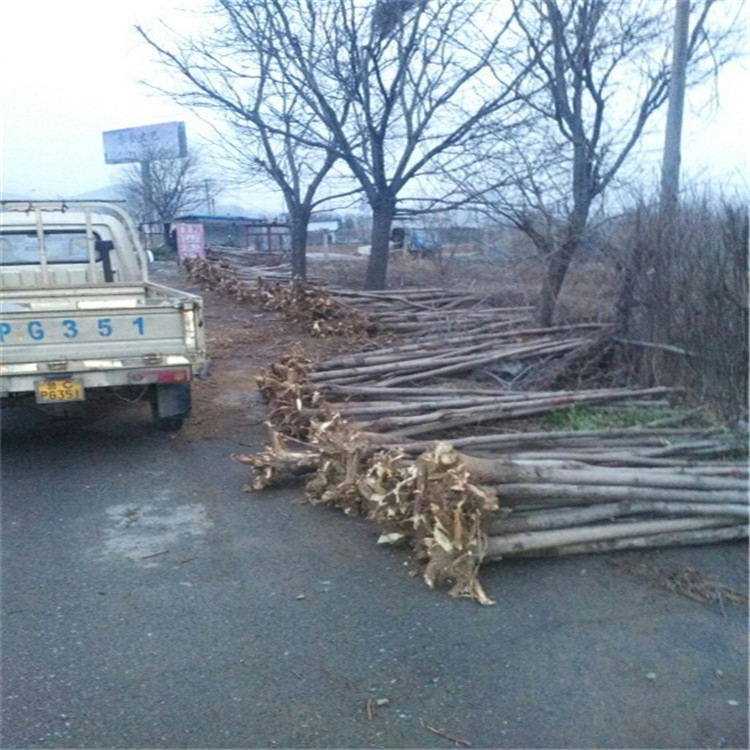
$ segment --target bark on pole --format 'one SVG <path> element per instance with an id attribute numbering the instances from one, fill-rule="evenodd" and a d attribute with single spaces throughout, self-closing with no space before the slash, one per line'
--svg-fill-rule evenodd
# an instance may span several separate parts
<path id="1" fill-rule="evenodd" d="M 662 168 L 660 201 L 662 212 L 670 213 L 678 206 L 679 180 L 681 153 L 681 138 L 684 104 L 689 24 L 690 0 L 676 0 L 673 53 Z"/>

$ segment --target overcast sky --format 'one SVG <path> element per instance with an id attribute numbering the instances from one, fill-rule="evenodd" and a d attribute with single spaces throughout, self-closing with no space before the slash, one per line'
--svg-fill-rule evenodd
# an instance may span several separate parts
<path id="1" fill-rule="evenodd" d="M 161 18 L 174 19 L 176 8 L 203 5 L 197 0 L 6 0 L 0 8 L 0 75 L 2 79 L 2 180 L 0 187 L 4 196 L 18 194 L 36 197 L 72 196 L 108 185 L 117 179 L 118 167 L 104 165 L 102 131 L 177 120 L 186 121 L 189 144 L 196 143 L 201 132 L 208 133 L 206 126 L 182 108 L 151 91 L 138 81 L 161 75 L 152 55 L 132 30 L 134 22 L 154 29 Z M 717 84 L 701 92 L 691 92 L 686 112 L 683 157 L 685 179 L 702 174 L 723 185 L 747 185 L 750 84 L 745 64 L 734 63 L 723 71 Z M 281 198 L 263 198 L 264 210 L 283 211 Z M 248 198 L 225 196 L 227 202 L 248 205 Z M 646 149 L 657 154 L 661 137 L 657 136 Z M 711 93 L 716 95 L 713 105 L 706 104 Z"/>

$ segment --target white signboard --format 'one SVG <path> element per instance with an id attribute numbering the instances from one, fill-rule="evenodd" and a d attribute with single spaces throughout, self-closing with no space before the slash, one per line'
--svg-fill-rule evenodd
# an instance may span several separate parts
<path id="1" fill-rule="evenodd" d="M 205 243 L 204 228 L 202 224 L 184 223 L 177 223 L 172 225 L 176 233 L 177 247 L 179 262 L 181 263 L 187 258 L 205 258 Z"/>
<path id="2" fill-rule="evenodd" d="M 186 153 L 186 139 L 184 122 L 171 122 L 103 132 L 105 163 L 110 164 L 118 164 L 143 161 L 148 158 L 155 159 L 184 157 Z"/>

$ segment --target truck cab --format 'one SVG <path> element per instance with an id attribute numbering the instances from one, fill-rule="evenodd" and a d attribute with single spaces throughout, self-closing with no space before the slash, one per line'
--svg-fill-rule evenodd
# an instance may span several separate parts
<path id="1" fill-rule="evenodd" d="M 0 275 L 4 287 L 21 288 L 34 288 L 89 285 L 133 281 L 148 281 L 148 260 L 135 236 L 129 236 L 127 224 L 115 214 L 101 209 L 96 213 L 76 209 L 58 210 L 45 209 L 40 205 L 4 202 L 0 235 Z"/>

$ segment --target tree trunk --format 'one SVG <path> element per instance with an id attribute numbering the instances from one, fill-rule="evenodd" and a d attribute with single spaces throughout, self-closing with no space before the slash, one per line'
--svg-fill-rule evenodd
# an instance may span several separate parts
<path id="1" fill-rule="evenodd" d="M 171 234 L 171 222 L 162 221 L 163 239 L 163 246 L 166 248 L 174 249 Z"/>
<path id="2" fill-rule="evenodd" d="M 548 256 L 546 273 L 543 283 L 537 311 L 537 321 L 539 325 L 546 327 L 553 325 L 556 303 L 571 261 L 580 246 L 586 227 L 590 207 L 593 195 L 593 189 L 588 158 L 584 148 L 577 148 L 574 158 L 576 175 L 574 180 L 575 204 L 569 217 L 564 237 L 559 247 Z"/>
<path id="3" fill-rule="evenodd" d="M 552 326 L 557 299 L 573 256 L 579 246 L 579 237 L 576 231 L 570 228 L 563 244 L 548 257 L 546 272 L 541 291 L 537 315 L 537 321 L 540 326 Z"/>
<path id="4" fill-rule="evenodd" d="M 577 75 L 574 90 L 575 132 L 573 144 L 572 183 L 573 206 L 568 216 L 563 239 L 557 248 L 548 256 L 546 273 L 542 288 L 537 312 L 539 325 L 552 326 L 557 299 L 572 259 L 579 248 L 586 228 L 591 204 L 597 193 L 597 187 L 595 178 L 593 145 L 584 132 L 580 98 L 582 97 L 583 79 Z"/>
<path id="5" fill-rule="evenodd" d="M 385 289 L 387 285 L 387 269 L 389 254 L 389 247 L 391 226 L 395 212 L 395 199 L 388 197 L 381 197 L 371 202 L 372 210 L 372 226 L 370 256 L 366 273 L 364 288 L 368 290 L 378 290 Z"/>
<path id="6" fill-rule="evenodd" d="M 291 255 L 292 277 L 306 280 L 306 251 L 310 213 L 308 209 L 299 206 L 291 207 L 288 205 L 290 224 Z"/>

